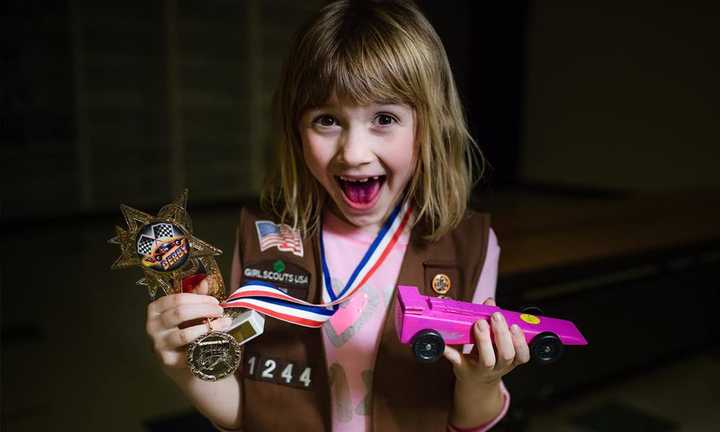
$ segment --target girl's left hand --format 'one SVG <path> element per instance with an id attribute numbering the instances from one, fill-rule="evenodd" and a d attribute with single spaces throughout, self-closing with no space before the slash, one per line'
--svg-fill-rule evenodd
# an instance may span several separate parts
<path id="1" fill-rule="evenodd" d="M 471 353 L 466 355 L 457 349 L 449 346 L 445 347 L 444 356 L 452 363 L 456 379 L 467 383 L 492 384 L 498 381 L 517 366 L 528 362 L 530 358 L 529 348 L 522 330 L 515 324 L 509 328 L 502 314 L 496 311 L 490 320 L 490 324 L 485 320 L 478 320 L 473 327 L 475 345 Z M 493 298 L 489 298 L 482 304 L 496 306 Z"/>

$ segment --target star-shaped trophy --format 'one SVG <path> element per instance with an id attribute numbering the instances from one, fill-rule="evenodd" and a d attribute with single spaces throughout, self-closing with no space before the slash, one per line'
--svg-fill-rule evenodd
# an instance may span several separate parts
<path id="1" fill-rule="evenodd" d="M 136 283 L 148 288 L 149 296 L 154 299 L 158 294 L 165 295 L 182 292 L 183 280 L 195 275 L 213 276 L 217 283 L 211 284 L 211 294 L 221 300 L 224 295 L 224 285 L 214 256 L 220 255 L 223 251 L 192 235 L 192 222 L 186 210 L 188 190 L 185 190 L 175 201 L 165 206 L 154 216 L 125 205 L 120 206 L 127 225 L 127 230 L 116 225 L 116 236 L 108 241 L 120 245 L 121 255 L 110 268 L 116 269 L 140 266 L 145 276 Z"/>
<path id="2" fill-rule="evenodd" d="M 209 294 L 222 301 L 224 297 L 224 284 L 214 257 L 221 254 L 221 250 L 194 236 L 192 230 L 192 222 L 186 210 L 188 190 L 185 190 L 175 201 L 161 208 L 156 217 L 125 205 L 120 206 L 127 225 L 127 230 L 116 225 L 116 236 L 108 241 L 121 247 L 121 255 L 110 268 L 115 269 L 140 266 L 145 276 L 136 283 L 147 287 L 151 298 L 155 299 L 160 295 L 178 294 L 191 289 L 192 285 L 205 277 L 212 277 Z M 204 380 L 213 381 L 229 375 L 238 368 L 241 358 L 241 346 L 237 339 L 244 342 L 261 333 L 264 320 L 254 311 L 228 313 L 234 319 L 228 333 L 212 330 L 208 321 L 209 333 L 188 345 L 187 361 L 192 373 Z M 244 328 L 249 326 L 256 332 L 238 337 L 236 328 Z"/>

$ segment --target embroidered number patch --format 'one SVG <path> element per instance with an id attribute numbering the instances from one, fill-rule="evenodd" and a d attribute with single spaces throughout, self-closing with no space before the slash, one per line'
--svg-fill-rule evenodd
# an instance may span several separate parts
<path id="1" fill-rule="evenodd" d="M 265 357 L 252 353 L 245 353 L 243 373 L 245 377 L 256 380 L 271 382 L 276 384 L 305 389 L 310 389 L 312 382 L 312 369 L 307 366 L 270 357 Z"/>

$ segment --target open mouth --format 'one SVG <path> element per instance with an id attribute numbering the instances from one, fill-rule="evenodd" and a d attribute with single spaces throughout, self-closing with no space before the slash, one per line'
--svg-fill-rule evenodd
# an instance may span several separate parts
<path id="1" fill-rule="evenodd" d="M 363 207 L 367 206 L 372 203 L 378 195 L 381 187 L 387 178 L 384 174 L 379 176 L 359 177 L 336 176 L 336 178 L 348 202 L 352 205 Z"/>

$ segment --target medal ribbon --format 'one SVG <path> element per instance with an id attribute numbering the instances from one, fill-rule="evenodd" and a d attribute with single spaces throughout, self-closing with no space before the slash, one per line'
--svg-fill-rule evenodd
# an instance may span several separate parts
<path id="1" fill-rule="evenodd" d="M 321 232 L 320 239 L 320 248 L 322 272 L 323 299 L 330 298 L 330 302 L 315 304 L 290 296 L 271 283 L 255 280 L 248 280 L 228 297 L 221 306 L 228 308 L 248 308 L 280 320 L 303 326 L 315 328 L 319 327 L 335 313 L 339 304 L 345 302 L 364 285 L 381 265 L 398 240 L 408 223 L 412 212 L 407 202 L 402 202 L 397 205 L 383 225 L 338 297 L 334 294 L 324 251 L 323 237 Z"/>

